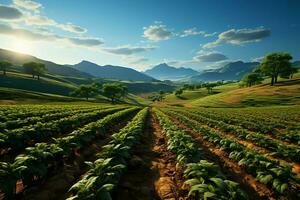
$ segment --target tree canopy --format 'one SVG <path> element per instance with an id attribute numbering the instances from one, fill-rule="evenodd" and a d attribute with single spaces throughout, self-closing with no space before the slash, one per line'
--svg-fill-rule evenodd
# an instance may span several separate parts
<path id="1" fill-rule="evenodd" d="M 183 94 L 183 89 L 181 88 L 175 91 L 175 96 L 179 96 Z"/>
<path id="2" fill-rule="evenodd" d="M 246 87 L 250 87 L 257 84 L 261 83 L 261 82 L 263 79 L 259 73 L 246 73 L 243 77 L 241 81 L 243 85 L 248 86 Z"/>
<path id="3" fill-rule="evenodd" d="M 281 52 L 279 53 L 272 53 L 265 56 L 262 62 L 259 67 L 259 69 L 264 75 L 272 77 L 271 78 L 271 85 L 275 85 L 273 84 L 278 82 L 277 81 L 278 76 L 289 76 L 292 72 L 291 67 L 292 69 L 292 66 L 290 60 L 292 60 L 292 56 L 288 53 L 285 53 Z"/>
<path id="4" fill-rule="evenodd" d="M 24 63 L 23 66 L 25 73 L 31 74 L 33 78 L 34 78 L 36 75 L 39 81 L 39 79 L 41 74 L 42 74 L 47 70 L 45 65 L 43 63 L 31 62 L 27 62 L 29 63 Z"/>
<path id="5" fill-rule="evenodd" d="M 95 94 L 99 93 L 99 89 L 95 86 L 97 85 L 91 84 L 93 85 L 81 85 L 69 95 L 74 96 L 87 98 L 86 99 L 88 102 L 88 99 L 94 95 L 97 95 Z"/>
<path id="6" fill-rule="evenodd" d="M 122 85 L 123 84 L 117 83 L 107 83 L 102 85 L 102 91 L 104 96 L 110 99 L 113 104 L 117 102 L 116 101 L 123 97 L 125 97 L 127 95 L 128 91 L 127 87 Z"/>
<path id="7" fill-rule="evenodd" d="M 3 75 L 6 75 L 7 68 L 11 67 L 13 65 L 9 62 L 5 61 L 0 61 L 0 70 L 4 71 L 3 72 Z"/>

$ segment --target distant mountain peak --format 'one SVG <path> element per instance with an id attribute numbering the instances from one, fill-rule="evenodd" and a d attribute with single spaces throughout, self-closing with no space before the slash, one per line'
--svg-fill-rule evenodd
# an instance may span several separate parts
<path id="1" fill-rule="evenodd" d="M 155 80 L 151 77 L 147 75 L 137 71 L 131 68 L 123 67 L 122 66 L 106 65 L 102 66 L 91 62 L 90 61 L 82 60 L 81 62 L 75 65 L 73 65 L 74 68 L 81 71 L 92 75 L 99 78 L 109 79 L 122 80 L 143 81 L 152 81 Z"/>
<path id="2" fill-rule="evenodd" d="M 155 78 L 162 80 L 178 80 L 199 74 L 200 73 L 190 68 L 186 68 L 182 67 L 178 68 L 171 66 L 170 66 L 166 63 L 160 63 L 152 68 L 145 71 L 144 73 Z"/>
<path id="3" fill-rule="evenodd" d="M 257 66 L 260 64 L 257 62 L 252 62 L 234 61 L 236 62 L 231 62 L 227 64 L 222 67 L 215 69 L 207 70 L 203 72 L 199 75 L 195 76 L 190 79 L 192 81 L 208 81 L 227 80 L 240 80 L 245 73 L 250 72 Z"/>

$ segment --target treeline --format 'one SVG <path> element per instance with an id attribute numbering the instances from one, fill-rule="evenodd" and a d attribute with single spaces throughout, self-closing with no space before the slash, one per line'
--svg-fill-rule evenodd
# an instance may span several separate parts
<path id="1" fill-rule="evenodd" d="M 88 101 L 90 97 L 94 97 L 98 95 L 102 95 L 110 99 L 112 104 L 113 104 L 117 102 L 128 94 L 128 88 L 125 86 L 119 83 L 107 83 L 103 84 L 97 83 L 92 83 L 94 84 L 85 85 L 81 85 L 76 89 L 72 92 L 69 94 L 72 96 L 87 98 L 85 99 Z"/>
<path id="2" fill-rule="evenodd" d="M 265 56 L 262 61 L 260 65 L 257 67 L 250 73 L 245 74 L 242 79 L 240 83 L 241 86 L 250 87 L 254 85 L 259 84 L 263 81 L 265 77 L 270 77 L 271 80 L 270 85 L 272 86 L 278 82 L 278 77 L 285 78 L 289 78 L 287 79 L 293 78 L 293 75 L 298 72 L 298 68 L 293 67 L 291 62 L 292 58 L 292 56 L 288 53 L 281 52 L 277 53 L 272 53 Z"/>
<path id="3" fill-rule="evenodd" d="M 33 78 L 37 77 L 37 80 L 39 80 L 41 75 L 48 70 L 47 69 L 45 65 L 46 64 L 35 62 L 26 62 L 28 63 L 24 63 L 23 66 L 22 66 L 25 73 L 32 75 L 32 79 Z M 3 75 L 6 76 L 6 72 L 14 65 L 12 63 L 5 61 L 0 61 L 0 70 L 3 71 Z"/>
<path id="4" fill-rule="evenodd" d="M 222 79 L 222 81 L 212 82 L 206 82 L 195 84 L 185 84 L 174 92 L 175 95 L 178 96 L 182 95 L 185 90 L 190 90 L 190 91 L 199 89 L 204 88 L 206 88 L 209 95 L 213 93 L 213 88 L 222 85 L 227 84 L 232 82 L 233 81 L 228 81 L 224 82 Z"/>

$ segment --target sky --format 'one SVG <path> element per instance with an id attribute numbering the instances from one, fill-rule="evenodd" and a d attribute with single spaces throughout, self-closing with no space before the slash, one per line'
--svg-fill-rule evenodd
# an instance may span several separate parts
<path id="1" fill-rule="evenodd" d="M 291 53 L 295 61 L 300 59 L 300 0 L 294 0 L 158 0 L 49 0 L 0 0 L 0 48 L 11 50 L 31 55 L 61 64 L 76 64 L 83 60 L 87 60 L 102 65 L 110 64 L 130 67 L 139 71 L 143 71 L 157 64 L 164 62 L 176 67 L 189 67 L 199 70 L 217 67 L 229 62 L 240 60 L 247 62 L 258 61 L 268 53 L 282 51 Z"/>

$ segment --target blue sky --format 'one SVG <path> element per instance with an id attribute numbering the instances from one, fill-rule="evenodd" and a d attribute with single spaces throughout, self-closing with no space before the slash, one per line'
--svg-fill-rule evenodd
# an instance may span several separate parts
<path id="1" fill-rule="evenodd" d="M 158 63 L 165 62 L 178 67 L 183 66 L 190 67 L 199 70 L 218 66 L 230 61 L 240 60 L 247 61 L 257 60 L 268 53 L 276 51 L 286 51 L 291 53 L 295 60 L 300 59 L 300 11 L 300 1 L 294 0 L 275 0 L 271 1 L 265 0 L 233 0 L 229 1 L 211 0 L 207 1 L 179 0 L 93 0 L 62 0 L 58 1 L 50 0 L 0 0 L 0 48 L 10 49 L 63 64 L 74 64 L 86 59 L 101 65 L 108 64 L 127 66 L 140 70 L 144 70 Z"/>

